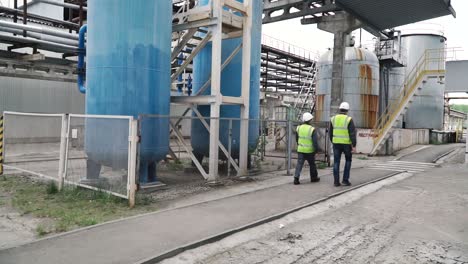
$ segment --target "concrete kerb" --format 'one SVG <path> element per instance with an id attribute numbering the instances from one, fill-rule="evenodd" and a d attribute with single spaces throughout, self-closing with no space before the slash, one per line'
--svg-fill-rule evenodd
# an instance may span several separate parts
<path id="1" fill-rule="evenodd" d="M 424 146 L 422 147 L 417 149 L 413 151 L 400 156 L 400 157 L 395 158 L 395 159 L 393 160 L 398 161 L 408 156 L 423 150 L 428 148 L 431 146 Z"/>
<path id="2" fill-rule="evenodd" d="M 464 145 L 463 147 L 453 149 L 442 154 L 435 158 L 432 162 L 438 164 L 438 166 L 443 163 L 448 159 L 449 159 L 453 156 L 457 154 L 460 150 L 464 149 Z"/>
<path id="3" fill-rule="evenodd" d="M 186 208 L 196 205 L 199 205 L 211 202 L 216 201 L 235 196 L 245 195 L 277 187 L 276 185 L 248 192 L 233 195 L 205 201 L 192 204 L 185 205 L 177 207 L 165 209 L 160 211 L 151 212 L 128 217 L 114 220 L 98 224 L 92 226 L 84 227 L 58 234 L 52 235 L 47 237 L 24 243 L 8 248 L 2 249 L 1 251 L 17 248 L 34 243 L 45 241 L 56 238 L 73 234 L 84 231 L 88 231 L 106 225 L 113 224 L 125 221 L 147 216 L 155 214 L 163 213 L 168 211 Z M 320 177 L 333 175 L 330 172 Z"/>
<path id="4" fill-rule="evenodd" d="M 341 195 L 358 189 L 371 184 L 396 176 L 404 173 L 408 173 L 406 170 L 401 172 L 396 172 L 374 180 L 361 184 L 339 192 L 329 195 L 325 197 L 303 205 L 285 211 L 272 216 L 268 217 L 262 219 L 237 228 L 232 229 L 197 241 L 195 242 L 184 245 L 165 252 L 156 256 L 150 257 L 134 263 L 135 264 L 150 264 L 157 263 L 163 260 L 168 258 L 173 257 L 185 251 L 189 250 L 208 244 L 215 242 L 234 234 L 266 223 L 279 219 L 288 215 L 306 208 L 326 201 Z"/>
<path id="5" fill-rule="evenodd" d="M 125 221 L 147 216 L 155 214 L 163 213 L 169 211 L 207 203 L 223 199 L 234 196 L 244 195 L 268 189 L 277 187 L 276 185 L 274 186 L 268 187 L 255 190 L 248 192 L 237 194 L 225 197 L 222 197 L 215 199 L 201 202 L 178 207 L 170 208 L 164 210 L 142 214 L 114 220 L 90 226 L 80 228 L 66 232 L 38 239 L 32 242 L 28 242 L 24 243 L 11 247 L 0 250 L 1 251 L 13 249 L 28 245 L 33 243 L 37 243 L 65 236 L 74 234 L 80 232 L 92 230 L 100 227 L 106 225 L 113 224 Z M 333 173 L 327 173 L 319 177 L 330 176 Z M 355 169 L 365 168 L 367 166 L 360 166 L 352 168 Z M 359 185 L 352 188 L 352 189 L 359 188 L 365 185 Z M 348 189 L 344 192 L 351 190 L 351 189 Z M 383 178 L 376 180 L 382 180 Z M 328 197 L 323 199 L 329 199 Z M 307 205 L 304 207 L 311 206 Z M 343 192 L 339 192 L 340 194 Z M 283 171 L 286 172 L 286 170 Z"/>

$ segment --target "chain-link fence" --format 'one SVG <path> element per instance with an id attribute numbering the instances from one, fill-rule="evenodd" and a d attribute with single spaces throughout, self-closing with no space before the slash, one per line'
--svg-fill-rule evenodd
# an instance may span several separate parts
<path id="1" fill-rule="evenodd" d="M 62 136 L 62 132 L 65 128 L 66 115 L 62 114 L 38 114 L 11 112 L 4 112 L 4 155 L 5 173 L 26 173 L 58 181 L 61 167 L 61 149 L 63 154 L 64 141 Z"/>
<path id="2" fill-rule="evenodd" d="M 108 116 L 74 115 L 70 114 L 68 120 L 65 169 L 65 183 L 80 186 L 86 188 L 105 191 L 119 197 L 126 198 L 129 196 L 129 174 L 131 142 L 132 133 L 131 128 L 133 118 L 126 116 Z"/>
<path id="3" fill-rule="evenodd" d="M 295 130 L 298 123 L 286 120 L 261 119 L 217 118 L 204 117 L 209 109 L 193 108 L 188 116 L 160 116 L 142 115 L 136 120 L 128 116 L 106 116 L 62 114 L 52 115 L 5 112 L 5 168 L 12 173 L 16 171 L 28 173 L 57 181 L 60 188 L 65 184 L 106 192 L 116 196 L 133 200 L 137 183 L 142 187 L 150 185 L 158 180 L 170 184 L 184 177 L 194 177 L 198 175 L 207 180 L 222 177 L 254 175 L 282 171 L 289 176 L 297 158 Z M 316 161 L 329 163 L 328 123 L 313 123 L 316 128 L 319 147 Z M 210 163 L 211 152 L 210 145 L 214 138 L 210 131 L 213 125 L 218 125 L 218 156 Z M 242 123 L 248 123 L 248 146 L 243 148 L 240 141 Z M 248 164 L 247 173 L 240 172 L 240 160 L 245 157 Z M 210 165 L 216 165 L 217 174 L 210 173 Z"/>
<path id="4" fill-rule="evenodd" d="M 146 141 L 161 147 L 156 151 L 164 154 L 157 166 L 157 174 L 160 179 L 171 181 L 175 177 L 186 174 L 197 172 L 206 179 L 210 178 L 209 164 L 210 154 L 210 140 L 214 137 L 210 133 L 211 126 L 216 119 L 219 123 L 218 150 L 218 157 L 214 159 L 219 163 L 218 174 L 221 178 L 239 175 L 239 160 L 242 155 L 246 155 L 248 164 L 248 175 L 253 175 L 271 172 L 283 171 L 289 175 L 297 160 L 297 146 L 295 134 L 296 127 L 300 123 L 284 120 L 256 119 L 242 120 L 238 118 L 216 118 L 204 117 L 203 109 L 192 109 L 192 113 L 186 116 L 161 116 L 143 115 L 139 117 L 141 141 L 140 152 L 140 158 L 146 159 L 142 155 L 141 149 L 146 148 L 143 143 L 147 137 L 153 137 L 152 141 Z M 316 128 L 319 147 L 317 155 L 317 161 L 329 165 L 329 157 L 328 122 L 313 123 Z M 248 137 L 248 146 L 245 153 L 241 153 L 240 139 L 241 127 L 241 122 L 249 122 Z M 169 136 L 160 131 L 149 133 L 152 129 L 145 128 L 145 124 L 158 124 L 169 132 Z M 169 138 L 169 145 L 165 151 L 162 146 L 155 140 Z"/>
<path id="5" fill-rule="evenodd" d="M 133 204 L 134 200 L 137 144 L 138 144 L 137 123 L 131 116 L 106 116 L 84 115 L 19 113 L 15 112 L 4 112 L 5 174 L 24 173 L 57 181 L 60 189 L 66 184 L 104 192 L 123 198 L 129 199 Z"/>

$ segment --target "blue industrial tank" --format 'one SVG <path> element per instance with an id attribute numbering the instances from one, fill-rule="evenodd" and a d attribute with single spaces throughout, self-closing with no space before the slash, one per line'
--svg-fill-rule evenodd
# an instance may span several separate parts
<path id="1" fill-rule="evenodd" d="M 123 115 L 136 117 L 140 114 L 169 115 L 170 107 L 170 72 L 172 0 L 89 0 L 88 5 L 87 70 L 86 113 L 94 115 Z M 102 165 L 110 166 L 114 168 L 127 168 L 128 160 L 128 121 L 87 118 L 85 148 L 88 157 L 87 179 L 98 179 Z M 156 162 L 164 158 L 169 149 L 169 119 L 146 118 L 141 124 L 141 134 L 139 179 L 141 184 L 156 181 Z"/>
<path id="2" fill-rule="evenodd" d="M 260 109 L 259 104 L 260 82 L 261 44 L 261 36 L 263 1 L 251 1 L 254 6 L 253 11 L 252 44 L 250 75 L 251 73 L 250 92 L 250 104 L 249 119 L 255 119 L 249 123 L 249 151 L 255 150 L 259 135 L 259 113 Z M 226 68 L 223 71 L 221 77 L 221 93 L 225 96 L 230 96 L 237 97 L 241 96 L 242 68 L 242 52 L 239 52 Z M 212 46 L 210 42 L 194 59 L 193 74 L 193 93 L 196 93 L 211 76 L 211 62 Z M 200 160 L 204 157 L 209 156 L 208 132 L 201 122 L 193 119 L 191 129 L 192 136 L 191 142 L 195 156 Z M 232 150 L 231 155 L 235 158 L 239 157 L 240 121 L 233 121 L 232 128 L 232 140 L 231 144 Z M 222 61 L 224 62 L 242 41 L 242 38 L 223 40 L 222 47 Z M 220 111 L 220 118 L 240 118 L 240 106 L 234 105 L 222 105 Z M 219 133 L 222 144 L 227 148 L 229 139 L 229 122 L 225 120 L 221 120 Z M 199 106 L 198 109 L 203 116 L 210 117 L 210 106 Z M 210 95 L 210 86 L 202 95 Z M 207 5 L 209 0 L 202 0 L 201 5 Z M 223 159 L 226 158 L 221 151 L 219 156 Z M 236 0 L 239 2 L 244 2 L 241 0 Z"/>

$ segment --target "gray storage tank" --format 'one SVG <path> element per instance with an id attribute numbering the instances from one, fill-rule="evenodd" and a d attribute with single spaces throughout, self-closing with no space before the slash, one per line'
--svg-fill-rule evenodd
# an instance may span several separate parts
<path id="1" fill-rule="evenodd" d="M 343 97 L 346 102 L 351 103 L 350 116 L 352 116 L 357 128 L 371 128 L 375 126 L 378 114 L 379 96 L 379 82 L 380 78 L 379 69 L 379 62 L 376 55 L 370 51 L 366 49 L 351 47 L 347 47 L 346 50 L 345 60 L 343 69 L 344 91 Z M 329 51 L 320 58 L 319 63 L 317 90 L 316 121 L 329 121 L 331 116 L 337 113 L 330 113 L 330 108 L 332 80 L 333 51 Z"/>
<path id="2" fill-rule="evenodd" d="M 415 96 L 413 102 L 404 117 L 403 127 L 413 129 L 425 128 L 426 129 L 435 129 L 439 130 L 443 128 L 444 102 L 444 84 L 440 82 L 438 78 L 431 78 L 422 84 L 422 88 L 418 96 Z M 410 34 L 402 35 L 402 48 L 403 56 L 406 57 L 406 67 L 399 68 L 395 68 L 390 71 L 389 86 L 389 94 L 390 102 L 392 102 L 398 97 L 405 82 L 405 78 L 413 69 L 424 54 L 426 50 L 442 50 L 445 48 L 446 38 L 439 34 L 414 33 L 416 34 Z M 429 63 L 428 70 L 437 70 L 438 65 Z M 442 57 L 445 52 L 440 52 Z"/>

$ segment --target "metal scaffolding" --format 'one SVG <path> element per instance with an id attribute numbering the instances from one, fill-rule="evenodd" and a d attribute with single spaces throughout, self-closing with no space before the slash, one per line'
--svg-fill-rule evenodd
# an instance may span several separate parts
<path id="1" fill-rule="evenodd" d="M 306 57 L 302 56 L 266 45 L 262 45 L 261 82 L 262 91 L 289 92 L 299 92 L 303 86 L 309 79 L 316 67 L 317 58 L 311 58 L 309 53 Z"/>

